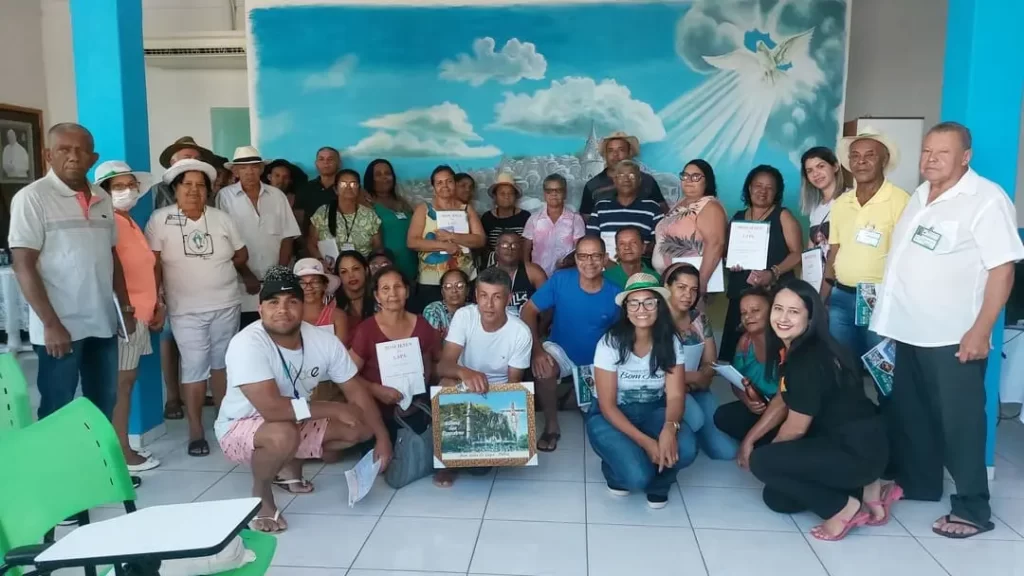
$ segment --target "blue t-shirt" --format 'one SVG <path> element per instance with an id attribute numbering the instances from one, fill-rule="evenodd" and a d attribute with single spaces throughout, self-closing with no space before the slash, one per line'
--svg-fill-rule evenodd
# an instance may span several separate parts
<path id="1" fill-rule="evenodd" d="M 561 346 L 571 361 L 579 366 L 593 364 L 595 350 L 599 341 L 619 316 L 619 307 L 615 302 L 615 297 L 621 289 L 605 279 L 599 292 L 591 294 L 580 288 L 578 270 L 574 269 L 557 270 L 537 291 L 530 299 L 541 312 L 554 309 L 551 331 L 549 340 Z"/>

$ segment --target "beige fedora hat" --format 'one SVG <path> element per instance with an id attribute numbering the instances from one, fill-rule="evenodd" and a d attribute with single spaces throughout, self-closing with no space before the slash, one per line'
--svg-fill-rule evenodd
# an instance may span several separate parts
<path id="1" fill-rule="evenodd" d="M 515 180 L 512 174 L 505 172 L 500 172 L 496 177 L 494 183 L 488 188 L 488 194 L 493 197 L 495 196 L 498 186 L 503 184 L 511 186 L 515 191 L 517 197 L 522 197 L 523 194 L 521 189 Z"/>
<path id="2" fill-rule="evenodd" d="M 884 170 L 885 173 L 889 173 L 899 164 L 900 158 L 900 152 L 898 146 L 883 133 L 875 129 L 869 125 L 864 125 L 855 136 L 843 137 L 839 142 L 837 148 L 837 155 L 843 168 L 850 170 L 849 154 L 851 145 L 858 140 L 873 140 L 879 143 L 886 148 L 889 154 L 889 161 Z"/>

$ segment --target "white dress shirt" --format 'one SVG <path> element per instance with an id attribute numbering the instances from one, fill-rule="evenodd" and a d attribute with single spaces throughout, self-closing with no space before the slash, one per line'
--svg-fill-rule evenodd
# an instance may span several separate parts
<path id="1" fill-rule="evenodd" d="M 243 190 L 240 183 L 233 184 L 222 189 L 217 196 L 217 208 L 229 214 L 235 224 L 248 251 L 248 267 L 260 281 L 271 266 L 279 264 L 280 249 L 282 241 L 300 236 L 300 229 L 285 195 L 279 189 L 261 182 L 261 190 L 258 197 L 256 208 Z M 242 312 L 253 312 L 258 310 L 258 295 L 247 294 L 243 283 L 239 282 L 239 289 L 242 301 Z"/>
<path id="2" fill-rule="evenodd" d="M 918 187 L 893 231 L 893 243 L 870 326 L 872 331 L 897 341 L 921 347 L 937 347 L 957 345 L 974 323 L 981 309 L 989 270 L 1004 264 L 1024 259 L 1024 247 L 1019 236 L 1014 208 L 1002 187 L 970 170 L 949 190 L 927 205 L 931 185 L 927 182 Z M 932 244 L 918 233 L 922 231 L 935 241 L 933 250 L 921 244 Z"/>

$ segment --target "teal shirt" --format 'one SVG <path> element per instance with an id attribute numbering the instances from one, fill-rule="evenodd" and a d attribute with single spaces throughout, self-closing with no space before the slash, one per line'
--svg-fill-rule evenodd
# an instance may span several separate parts
<path id="1" fill-rule="evenodd" d="M 604 271 L 604 278 L 618 287 L 618 288 L 623 289 L 628 279 L 628 277 L 619 263 L 614 266 Z M 643 263 L 641 267 L 641 272 L 652 275 L 660 282 L 660 277 L 658 273 Z"/>
<path id="2" fill-rule="evenodd" d="M 776 380 L 767 378 L 765 365 L 761 362 L 757 360 L 753 345 L 750 345 L 745 353 L 740 347 L 736 352 L 732 364 L 734 368 L 750 381 L 752 385 L 769 399 L 778 393 L 778 383 Z"/>

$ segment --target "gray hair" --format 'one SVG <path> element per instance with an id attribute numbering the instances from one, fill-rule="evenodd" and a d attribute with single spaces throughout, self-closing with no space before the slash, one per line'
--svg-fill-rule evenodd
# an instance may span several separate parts
<path id="1" fill-rule="evenodd" d="M 628 169 L 639 176 L 642 172 L 640 165 L 636 162 L 630 159 L 626 159 L 617 163 L 614 170 L 618 171 L 624 168 Z"/>
<path id="2" fill-rule="evenodd" d="M 48 138 L 52 139 L 57 136 L 72 132 L 79 132 L 85 135 L 92 146 L 94 146 L 94 139 L 90 131 L 82 125 L 71 122 L 64 122 L 53 125 L 48 131 Z"/>
<path id="3" fill-rule="evenodd" d="M 561 186 L 563 192 L 567 192 L 567 182 L 564 176 L 558 173 L 552 173 L 545 177 L 542 183 L 542 186 L 548 183 L 556 183 Z"/>
<path id="4" fill-rule="evenodd" d="M 970 150 L 972 147 L 972 136 L 970 130 L 962 124 L 952 121 L 945 121 L 937 124 L 928 131 L 928 134 L 935 133 L 955 133 L 959 138 L 964 150 Z"/>

